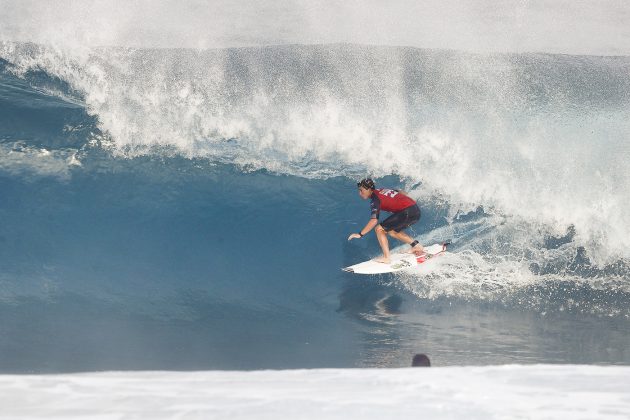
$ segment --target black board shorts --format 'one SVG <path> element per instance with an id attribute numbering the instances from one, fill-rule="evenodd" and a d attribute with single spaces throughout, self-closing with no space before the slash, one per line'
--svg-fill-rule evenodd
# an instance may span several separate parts
<path id="1" fill-rule="evenodd" d="M 380 224 L 384 230 L 388 232 L 392 230 L 398 232 L 405 229 L 415 223 L 420 219 L 421 215 L 420 209 L 417 204 L 411 206 L 404 209 L 399 212 L 393 214 L 388 217 L 382 222 Z"/>

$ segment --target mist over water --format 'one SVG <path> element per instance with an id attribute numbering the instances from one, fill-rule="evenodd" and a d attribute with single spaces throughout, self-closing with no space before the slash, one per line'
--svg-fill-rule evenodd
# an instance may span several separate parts
<path id="1" fill-rule="evenodd" d="M 399 2 L 392 5 L 343 3 L 259 3 L 238 8 L 232 3 L 137 2 L 124 7 L 116 2 L 64 3 L 62 8 L 34 2 L 8 3 L 0 22 L 0 158 L 1 206 L 0 298 L 6 319 L 3 371 L 129 368 L 242 368 L 370 365 L 393 366 L 419 345 L 441 354 L 443 364 L 494 363 L 534 361 L 627 363 L 630 267 L 626 237 L 630 237 L 630 118 L 629 8 L 622 2 L 554 4 L 507 2 L 470 5 Z M 451 239 L 453 253 L 416 272 L 365 280 L 339 273 L 338 268 L 377 254 L 375 239 L 347 244 L 344 239 L 367 220 L 367 207 L 356 196 L 353 181 L 369 174 L 380 184 L 401 187 L 418 199 L 424 215 L 411 233 L 425 244 Z M 591 344 L 576 353 L 558 338 L 563 328 L 581 328 Z M 22 333 L 32 322 L 41 325 L 41 334 L 59 334 L 52 357 L 36 349 L 43 335 Z M 502 345 L 503 318 L 510 319 L 515 346 Z M 182 341 L 191 343 L 184 359 L 174 356 Z M 90 338 L 82 351 L 73 346 L 79 336 Z M 141 353 L 157 345 L 161 350 L 143 361 Z M 248 360 L 246 349 L 260 349 L 258 361 Z M 62 357 L 71 347 L 81 362 Z M 466 318 L 487 326 L 481 333 Z M 488 342 L 501 350 L 488 357 Z M 86 314 L 84 325 L 67 322 Z M 319 353 L 326 342 L 336 343 L 328 352 Z"/>
<path id="2" fill-rule="evenodd" d="M 534 52 L 593 55 L 628 55 L 630 51 L 629 8 L 624 0 L 576 1 L 560 0 L 552 2 L 537 0 L 522 1 L 514 0 L 464 2 L 452 0 L 422 1 L 402 0 L 384 3 L 376 1 L 303 0 L 285 1 L 188 1 L 184 4 L 170 0 L 125 2 L 118 0 L 99 0 L 86 3 L 66 0 L 50 3 L 26 0 L 21 2 L 4 1 L 0 32 L 3 39 L 49 44 L 76 49 L 83 47 L 116 46 L 143 48 L 193 48 L 197 49 L 295 44 L 316 44 L 347 43 L 461 50 L 472 52 Z"/>

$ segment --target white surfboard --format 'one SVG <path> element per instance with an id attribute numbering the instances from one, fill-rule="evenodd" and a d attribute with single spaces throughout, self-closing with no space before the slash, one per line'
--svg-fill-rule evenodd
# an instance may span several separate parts
<path id="1" fill-rule="evenodd" d="M 391 254 L 391 263 L 387 264 L 381 263 L 371 260 L 343 268 L 344 271 L 359 274 L 379 274 L 395 272 L 412 268 L 444 253 L 446 250 L 448 243 L 443 244 L 435 244 L 430 246 L 424 247 L 425 253 L 419 256 L 412 254 Z"/>

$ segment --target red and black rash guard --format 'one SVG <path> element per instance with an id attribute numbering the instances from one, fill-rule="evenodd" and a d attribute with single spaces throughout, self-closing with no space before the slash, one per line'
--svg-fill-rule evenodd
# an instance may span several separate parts
<path id="1" fill-rule="evenodd" d="M 416 204 L 414 200 L 407 196 L 399 192 L 399 190 L 389 189 L 375 189 L 371 197 L 371 218 L 378 218 L 381 210 L 394 213 L 399 212 L 407 208 Z"/>

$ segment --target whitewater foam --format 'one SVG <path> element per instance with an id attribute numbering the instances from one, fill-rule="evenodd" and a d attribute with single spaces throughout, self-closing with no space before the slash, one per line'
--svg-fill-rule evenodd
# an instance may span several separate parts
<path id="1" fill-rule="evenodd" d="M 0 170 L 12 175 L 26 177 L 30 176 L 35 178 L 45 176 L 54 177 L 60 180 L 68 180 L 71 175 L 71 171 L 72 167 L 81 166 L 81 162 L 77 156 L 78 150 L 74 149 L 56 150 L 49 150 L 41 148 L 36 148 L 28 146 L 21 142 L 15 142 L 12 144 L 0 143 Z"/>
<path id="2" fill-rule="evenodd" d="M 530 366 L 507 366 L 394 369 L 340 369 L 243 372 L 129 372 L 87 373 L 75 375 L 22 376 L 8 375 L 0 376 L 0 386 L 4 391 L 0 398 L 9 417 L 36 418 L 55 416 L 70 418 L 105 416 L 112 418 L 135 416 L 156 418 L 198 418 L 271 419 L 288 417 L 310 419 L 341 419 L 357 416 L 368 419 L 389 417 L 445 419 L 530 418 L 620 419 L 626 417 L 630 409 L 627 394 L 629 390 L 627 379 L 628 367 L 534 365 Z"/>

